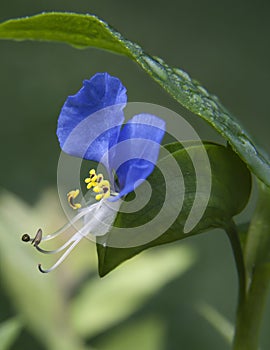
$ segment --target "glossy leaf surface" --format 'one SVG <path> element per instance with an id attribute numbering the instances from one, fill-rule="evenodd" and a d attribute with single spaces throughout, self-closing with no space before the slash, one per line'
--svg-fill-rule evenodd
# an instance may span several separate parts
<path id="1" fill-rule="evenodd" d="M 107 50 L 130 57 L 135 61 L 156 81 L 182 105 L 195 114 L 201 117 L 217 130 L 230 144 L 235 152 L 245 161 L 252 172 L 267 185 L 270 186 L 270 160 L 268 155 L 258 147 L 247 132 L 237 120 L 221 103 L 217 97 L 211 94 L 195 80 L 191 79 L 187 73 L 180 69 L 171 67 L 159 58 L 150 56 L 138 45 L 126 39 L 106 23 L 95 16 L 89 15 L 82 15 L 71 13 L 46 13 L 35 16 L 7 21 L 0 24 L 0 38 L 4 39 L 52 41 L 63 42 L 78 48 L 83 48 L 94 47 Z"/>

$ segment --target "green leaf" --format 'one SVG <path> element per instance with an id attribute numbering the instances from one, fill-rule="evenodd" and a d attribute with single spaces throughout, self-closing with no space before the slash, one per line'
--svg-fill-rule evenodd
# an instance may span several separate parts
<path id="1" fill-rule="evenodd" d="M 256 144 L 236 119 L 225 108 L 220 102 L 216 96 L 212 95 L 196 81 L 190 78 L 188 74 L 177 68 L 172 68 L 159 58 L 151 56 L 144 52 L 140 46 L 126 39 L 119 33 L 112 28 L 105 22 L 92 15 L 82 15 L 70 13 L 45 13 L 35 16 L 7 21 L 0 24 L 0 38 L 5 39 L 24 40 L 28 39 L 33 40 L 54 41 L 66 43 L 79 48 L 94 47 L 109 50 L 115 53 L 126 55 L 135 61 L 157 82 L 182 105 L 195 114 L 201 117 L 211 125 L 229 142 L 233 149 L 247 164 L 257 177 L 267 185 L 270 186 L 270 159 Z"/>
<path id="2" fill-rule="evenodd" d="M 0 334 L 1 344 L 0 346 L 1 350 L 5 350 L 9 349 L 18 336 L 22 328 L 23 323 L 19 317 L 14 318 L 10 319 L 0 324 Z"/>
<path id="3" fill-rule="evenodd" d="M 100 237 L 97 246 L 99 261 L 99 273 L 102 277 L 126 260 L 148 248 L 182 239 L 205 231 L 215 227 L 225 228 L 230 224 L 232 217 L 242 211 L 248 201 L 251 189 L 251 176 L 246 166 L 232 150 L 223 146 L 210 143 L 204 145 L 211 165 L 212 181 L 211 194 L 205 211 L 202 218 L 194 228 L 189 232 L 185 233 L 185 224 L 192 208 L 197 189 L 197 182 L 195 170 L 190 155 L 194 155 L 199 154 L 203 146 L 194 143 L 190 146 L 183 147 L 179 145 L 179 149 L 175 151 L 177 144 L 166 145 L 167 150 L 172 151 L 171 154 L 179 166 L 182 172 L 185 185 L 184 202 L 181 210 L 173 224 L 161 235 L 148 243 L 128 248 L 119 248 L 114 245 L 118 238 L 119 234 L 118 228 L 126 228 L 137 227 L 145 224 L 151 220 L 157 215 L 159 215 L 165 198 L 166 186 L 175 188 L 175 183 L 174 172 L 165 185 L 163 176 L 159 169 L 162 168 L 163 162 L 166 166 L 167 157 L 162 158 L 158 163 L 153 173 L 149 176 L 148 181 L 151 185 L 152 195 L 149 201 L 142 209 L 132 213 L 127 213 L 119 212 L 112 229 L 105 237 Z M 174 210 L 176 197 L 171 199 L 167 212 Z M 200 199 L 208 199 L 208 193 L 200 191 Z M 143 183 L 140 187 L 143 193 L 146 189 L 147 183 Z M 126 197 L 127 204 L 133 196 L 133 192 Z M 155 229 L 159 230 L 159 223 Z"/>

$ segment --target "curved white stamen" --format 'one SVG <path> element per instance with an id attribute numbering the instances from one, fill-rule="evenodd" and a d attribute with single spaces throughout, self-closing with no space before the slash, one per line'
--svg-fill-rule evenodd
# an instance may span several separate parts
<path id="1" fill-rule="evenodd" d="M 92 210 L 94 209 L 93 206 L 97 206 L 101 203 L 95 203 L 90 206 L 84 208 L 79 211 L 79 212 L 70 222 L 63 226 L 63 227 L 52 234 L 48 235 L 43 237 L 41 241 L 47 241 L 52 239 L 65 232 L 71 227 L 80 219 L 87 214 L 90 209 Z"/>
<path id="2" fill-rule="evenodd" d="M 75 233 L 68 241 L 61 246 L 55 250 L 49 251 L 40 248 L 38 244 L 34 246 L 39 252 L 46 254 L 53 254 L 58 253 L 62 251 L 67 248 L 67 249 L 51 268 L 45 270 L 41 266 L 41 264 L 37 265 L 41 273 L 46 273 L 50 272 L 56 268 L 64 261 L 74 248 L 81 240 L 83 237 L 87 237 L 91 232 L 95 235 L 103 235 L 108 232 L 108 228 L 112 225 L 112 221 L 116 214 L 116 211 L 111 208 L 105 203 L 104 207 L 102 206 L 105 200 L 106 199 L 102 199 L 101 201 L 91 205 L 81 210 L 79 214 L 68 224 L 54 234 L 48 236 L 41 240 L 46 240 L 51 239 L 64 232 L 72 225 L 82 217 L 85 216 L 87 220 L 82 228 Z M 109 222 L 107 222 L 108 218 L 109 217 Z M 87 217 L 89 214 L 89 220 Z"/>
<path id="3" fill-rule="evenodd" d="M 36 249 L 41 252 L 47 254 L 52 254 L 57 253 L 63 250 L 69 246 L 69 247 L 57 261 L 52 267 L 46 270 L 44 270 L 41 266 L 41 264 L 38 265 L 40 272 L 44 273 L 48 273 L 50 272 L 59 266 L 67 257 L 84 236 L 85 237 L 89 232 L 89 228 L 92 226 L 92 222 L 90 220 L 83 228 L 78 231 L 65 243 L 62 246 L 55 250 L 49 251 L 44 250 L 38 246 L 35 246 Z M 85 210 L 83 210 L 83 214 L 81 213 L 76 216 L 76 219 L 80 214 L 80 217 L 86 215 L 86 213 L 90 214 L 89 213 L 94 210 L 98 210 L 101 204 L 100 202 L 94 204 L 89 207 L 85 208 Z M 62 229 L 58 231 L 58 235 L 61 230 L 63 231 L 63 228 Z M 71 244 L 72 240 L 74 242 Z M 54 237 L 50 237 L 50 239 L 52 238 Z"/>
<path id="4" fill-rule="evenodd" d="M 60 252 L 65 249 L 74 241 L 74 237 L 71 237 L 70 239 L 61 246 L 58 248 L 54 250 L 45 250 L 41 248 L 37 245 L 34 247 L 40 252 L 46 254 L 55 254 Z"/>
<path id="5" fill-rule="evenodd" d="M 67 257 L 70 253 L 80 241 L 83 237 L 83 236 L 79 237 L 73 243 L 65 252 L 57 261 L 52 267 L 46 270 L 44 270 L 41 266 L 41 264 L 38 265 L 40 272 L 44 273 L 48 273 L 52 271 L 60 265 Z"/>

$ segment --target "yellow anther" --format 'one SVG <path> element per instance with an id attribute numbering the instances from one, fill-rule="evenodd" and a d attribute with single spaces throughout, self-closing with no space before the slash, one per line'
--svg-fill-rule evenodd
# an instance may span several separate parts
<path id="1" fill-rule="evenodd" d="M 90 178 L 92 182 L 96 182 L 98 177 L 96 176 L 98 175 L 92 175 L 94 176 L 90 176 Z"/>
<path id="2" fill-rule="evenodd" d="M 107 198 L 110 197 L 110 185 L 109 181 L 105 180 L 104 179 L 103 174 L 96 174 L 96 173 L 95 169 L 91 169 L 89 172 L 89 177 L 85 179 L 85 183 L 87 184 L 87 189 L 89 189 L 93 188 L 93 192 L 97 193 L 96 197 L 95 195 L 96 200 L 99 200 L 103 198 Z"/>
<path id="3" fill-rule="evenodd" d="M 97 182 L 98 176 L 97 177 L 96 173 L 95 169 L 91 169 L 89 172 L 89 177 L 85 178 L 84 182 L 88 184 L 87 187 L 87 189 L 91 189 L 90 188 L 97 185 L 96 180 Z"/>
<path id="4" fill-rule="evenodd" d="M 96 179 L 93 180 L 92 178 L 85 178 L 85 183 L 96 183 Z M 97 178 L 97 176 L 94 177 Z"/>
<path id="5" fill-rule="evenodd" d="M 87 189 L 91 189 L 93 187 L 97 186 L 97 183 L 95 182 L 90 182 L 89 184 L 88 182 Z"/>
<path id="6" fill-rule="evenodd" d="M 97 193 L 101 192 L 102 190 L 102 188 L 98 186 L 95 186 L 93 189 L 94 192 Z"/>
<path id="7" fill-rule="evenodd" d="M 68 193 L 67 194 L 67 199 L 70 206 L 75 210 L 81 208 L 81 204 L 79 203 L 74 203 L 74 199 L 79 195 L 79 190 L 77 189 L 78 190 L 73 190 Z"/>
<path id="8" fill-rule="evenodd" d="M 98 200 L 99 200 L 103 198 L 107 198 L 110 197 L 110 187 L 105 186 L 101 187 L 96 187 L 92 190 L 97 193 L 97 192 L 101 192 L 95 197 L 97 201 Z"/>
<path id="9" fill-rule="evenodd" d="M 109 188 L 110 188 L 110 182 L 107 180 L 103 180 L 100 184 L 99 182 L 99 187 L 104 187 L 105 186 Z"/>
<path id="10" fill-rule="evenodd" d="M 97 175 L 95 169 L 91 169 L 89 172 L 89 178 L 91 182 L 95 182 L 97 179 Z"/>
<path id="11" fill-rule="evenodd" d="M 74 203 L 73 209 L 80 209 L 81 208 L 81 204 L 79 203 Z"/>
<path id="12" fill-rule="evenodd" d="M 67 195 L 68 197 L 72 197 L 74 200 L 79 194 L 79 190 L 77 189 L 78 190 L 73 190 L 68 193 Z"/>
<path id="13" fill-rule="evenodd" d="M 103 198 L 109 198 L 110 196 L 110 191 L 109 190 L 103 194 Z"/>
<path id="14" fill-rule="evenodd" d="M 96 181 L 99 185 L 103 180 L 103 175 L 102 174 L 98 174 L 97 177 Z"/>
<path id="15" fill-rule="evenodd" d="M 96 201 L 97 200 L 101 200 L 102 199 L 104 195 L 103 194 L 99 194 L 95 196 Z"/>

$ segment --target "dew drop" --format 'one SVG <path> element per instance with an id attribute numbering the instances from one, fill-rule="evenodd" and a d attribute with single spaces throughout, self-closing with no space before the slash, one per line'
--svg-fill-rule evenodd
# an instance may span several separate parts
<path id="1" fill-rule="evenodd" d="M 167 78 L 167 74 L 165 69 L 156 61 L 150 57 L 148 56 L 144 56 L 144 61 L 148 64 L 149 68 L 151 68 L 153 72 L 157 74 L 158 76 L 164 80 Z"/>
<path id="2" fill-rule="evenodd" d="M 174 67 L 173 72 L 180 77 L 185 80 L 191 81 L 191 79 L 189 75 L 189 74 L 182 70 L 178 68 L 175 68 Z"/>

